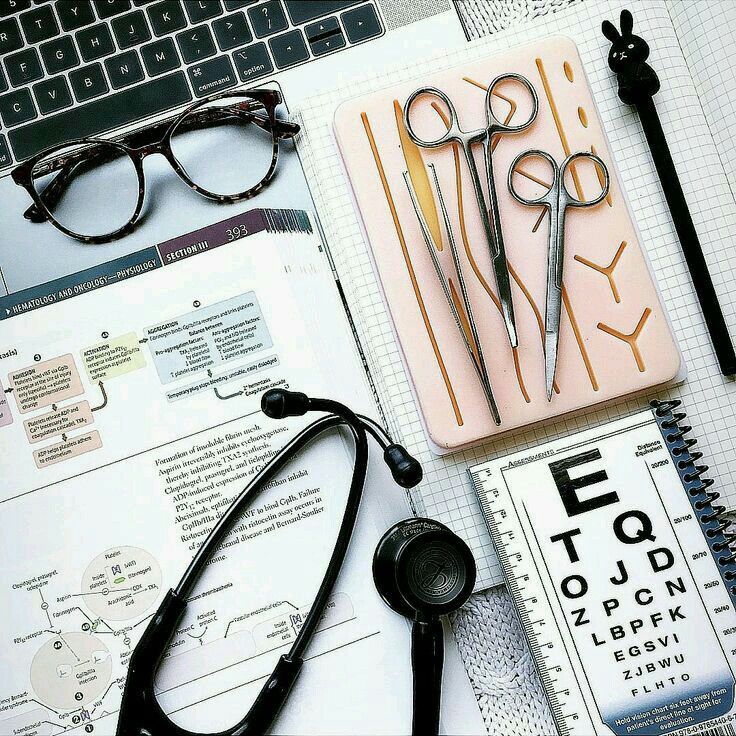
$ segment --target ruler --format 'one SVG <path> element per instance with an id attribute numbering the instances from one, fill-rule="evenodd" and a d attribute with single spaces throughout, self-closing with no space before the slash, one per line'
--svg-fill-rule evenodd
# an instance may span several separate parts
<path id="1" fill-rule="evenodd" d="M 529 551 L 535 540 L 530 540 L 522 527 L 519 513 L 527 514 L 523 504 L 518 508 L 505 489 L 486 487 L 478 494 L 487 519 L 493 519 L 495 523 L 489 524 L 490 533 L 510 592 L 516 604 L 516 611 L 547 697 L 556 727 L 561 736 L 589 736 L 596 732 L 580 684 L 563 641 L 562 633 L 555 623 L 551 602 L 541 584 L 542 575 L 549 577 L 546 570 L 539 568 Z M 490 471 L 481 470 L 473 476 L 473 482 L 479 487 L 491 475 Z"/>

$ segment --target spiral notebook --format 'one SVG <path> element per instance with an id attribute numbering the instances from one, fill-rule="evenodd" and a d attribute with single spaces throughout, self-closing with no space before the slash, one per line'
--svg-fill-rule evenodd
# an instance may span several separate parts
<path id="1" fill-rule="evenodd" d="M 677 401 L 652 402 L 650 409 L 591 430 L 474 467 L 470 473 L 558 729 L 561 735 L 686 733 L 713 736 L 733 736 L 736 719 L 734 696 L 736 657 L 736 556 L 714 485 Z"/>

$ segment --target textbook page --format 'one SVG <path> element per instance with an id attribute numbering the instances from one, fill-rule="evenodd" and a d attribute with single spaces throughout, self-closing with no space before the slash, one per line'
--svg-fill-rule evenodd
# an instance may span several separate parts
<path id="1" fill-rule="evenodd" d="M 565 34 L 575 40 L 638 228 L 688 371 L 685 384 L 656 393 L 659 398 L 682 398 L 690 408 L 690 421 L 712 463 L 710 472 L 729 508 L 736 503 L 736 383 L 722 378 L 648 146 L 635 112 L 618 99 L 616 78 L 606 64 L 610 44 L 600 31 L 602 19 L 618 20 L 622 5 L 611 0 L 588 0 L 472 43 L 460 50 L 438 54 L 351 84 L 348 88 L 315 97 L 299 112 L 305 124 L 300 147 L 324 223 L 331 252 L 344 285 L 377 391 L 391 428 L 425 467 L 425 482 L 415 493 L 416 506 L 462 535 L 478 560 L 478 589 L 503 582 L 499 567 L 481 511 L 466 475 L 466 467 L 632 413 L 652 396 L 642 396 L 534 427 L 452 455 L 437 458 L 428 443 L 391 322 L 373 266 L 332 130 L 334 111 L 342 101 L 414 78 L 420 86 L 424 68 L 448 68 L 550 35 Z M 733 198 L 664 0 L 639 0 L 633 9 L 635 26 L 651 45 L 651 61 L 663 82 L 657 105 L 728 326 L 736 340 L 736 293 L 732 252 L 736 234 L 736 215 Z M 425 248 L 424 243 L 411 243 L 410 247 Z"/>
<path id="2" fill-rule="evenodd" d="M 357 411 L 371 412 L 371 402 L 325 255 L 304 212 L 283 216 L 293 231 L 269 233 L 274 217 L 259 209 L 117 261 L 0 300 L 0 397 L 0 511 L 4 531 L 1 537 L 0 734 L 114 733 L 129 655 L 166 590 L 175 585 L 211 526 L 249 479 L 308 420 L 270 421 L 258 408 L 264 390 L 279 385 L 348 401 Z M 176 724 L 210 733 L 239 722 L 301 625 L 331 553 L 350 482 L 352 449 L 345 437 L 328 434 L 288 464 L 222 544 L 196 588 L 156 681 L 159 702 Z M 402 491 L 373 462 L 371 471 L 380 483 L 368 486 L 348 558 L 292 695 L 274 728 L 280 733 L 396 733 L 409 731 L 411 716 L 410 634 L 407 622 L 384 606 L 370 581 L 373 549 L 388 525 L 409 514 Z M 481 733 L 481 714 L 456 652 L 449 648 L 447 732 Z"/>
<path id="3" fill-rule="evenodd" d="M 732 191 L 736 198 L 736 153 L 733 142 L 736 137 L 736 61 L 733 54 L 733 38 L 736 31 L 736 4 L 731 0 L 713 0 L 694 2 L 690 0 L 669 0 L 670 14 L 702 104 L 702 112 L 710 128 L 729 180 Z"/>

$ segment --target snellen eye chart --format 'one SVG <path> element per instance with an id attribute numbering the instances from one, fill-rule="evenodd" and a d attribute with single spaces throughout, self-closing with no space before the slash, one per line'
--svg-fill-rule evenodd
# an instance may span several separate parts
<path id="1" fill-rule="evenodd" d="M 662 405 L 611 424 L 471 469 L 471 473 L 497 551 L 561 734 L 633 734 L 706 733 L 720 736 L 732 733 L 736 620 L 734 613 L 733 563 L 728 556 L 722 522 L 710 502 L 709 484 L 693 466 L 695 452 L 678 427 L 669 407 Z"/>

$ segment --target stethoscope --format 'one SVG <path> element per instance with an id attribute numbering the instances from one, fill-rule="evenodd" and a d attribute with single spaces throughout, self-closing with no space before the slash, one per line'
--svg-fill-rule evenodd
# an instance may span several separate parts
<path id="1" fill-rule="evenodd" d="M 187 601 L 211 557 L 247 507 L 256 500 L 267 483 L 297 453 L 325 431 L 346 426 L 354 439 L 355 453 L 349 493 L 333 551 L 311 607 L 289 651 L 281 656 L 246 715 L 237 725 L 211 736 L 253 736 L 267 733 L 283 707 L 302 667 L 304 654 L 322 616 L 343 563 L 355 525 L 367 471 L 369 434 L 378 444 L 395 481 L 404 488 L 412 488 L 422 480 L 422 466 L 377 423 L 332 400 L 309 398 L 306 394 L 273 388 L 263 395 L 260 406 L 266 415 L 277 420 L 317 411 L 328 413 L 303 429 L 268 462 L 229 506 L 194 556 L 177 586 L 168 591 L 131 655 L 116 731 L 117 736 L 205 736 L 178 726 L 170 720 L 156 700 L 154 686 L 156 672 L 187 607 Z M 476 572 L 470 548 L 446 527 L 429 519 L 410 519 L 393 526 L 380 541 L 373 560 L 374 579 L 381 596 L 391 608 L 413 620 L 412 649 L 414 709 L 412 733 L 425 736 L 438 734 L 443 656 L 442 616 L 463 606 L 473 589 Z"/>

